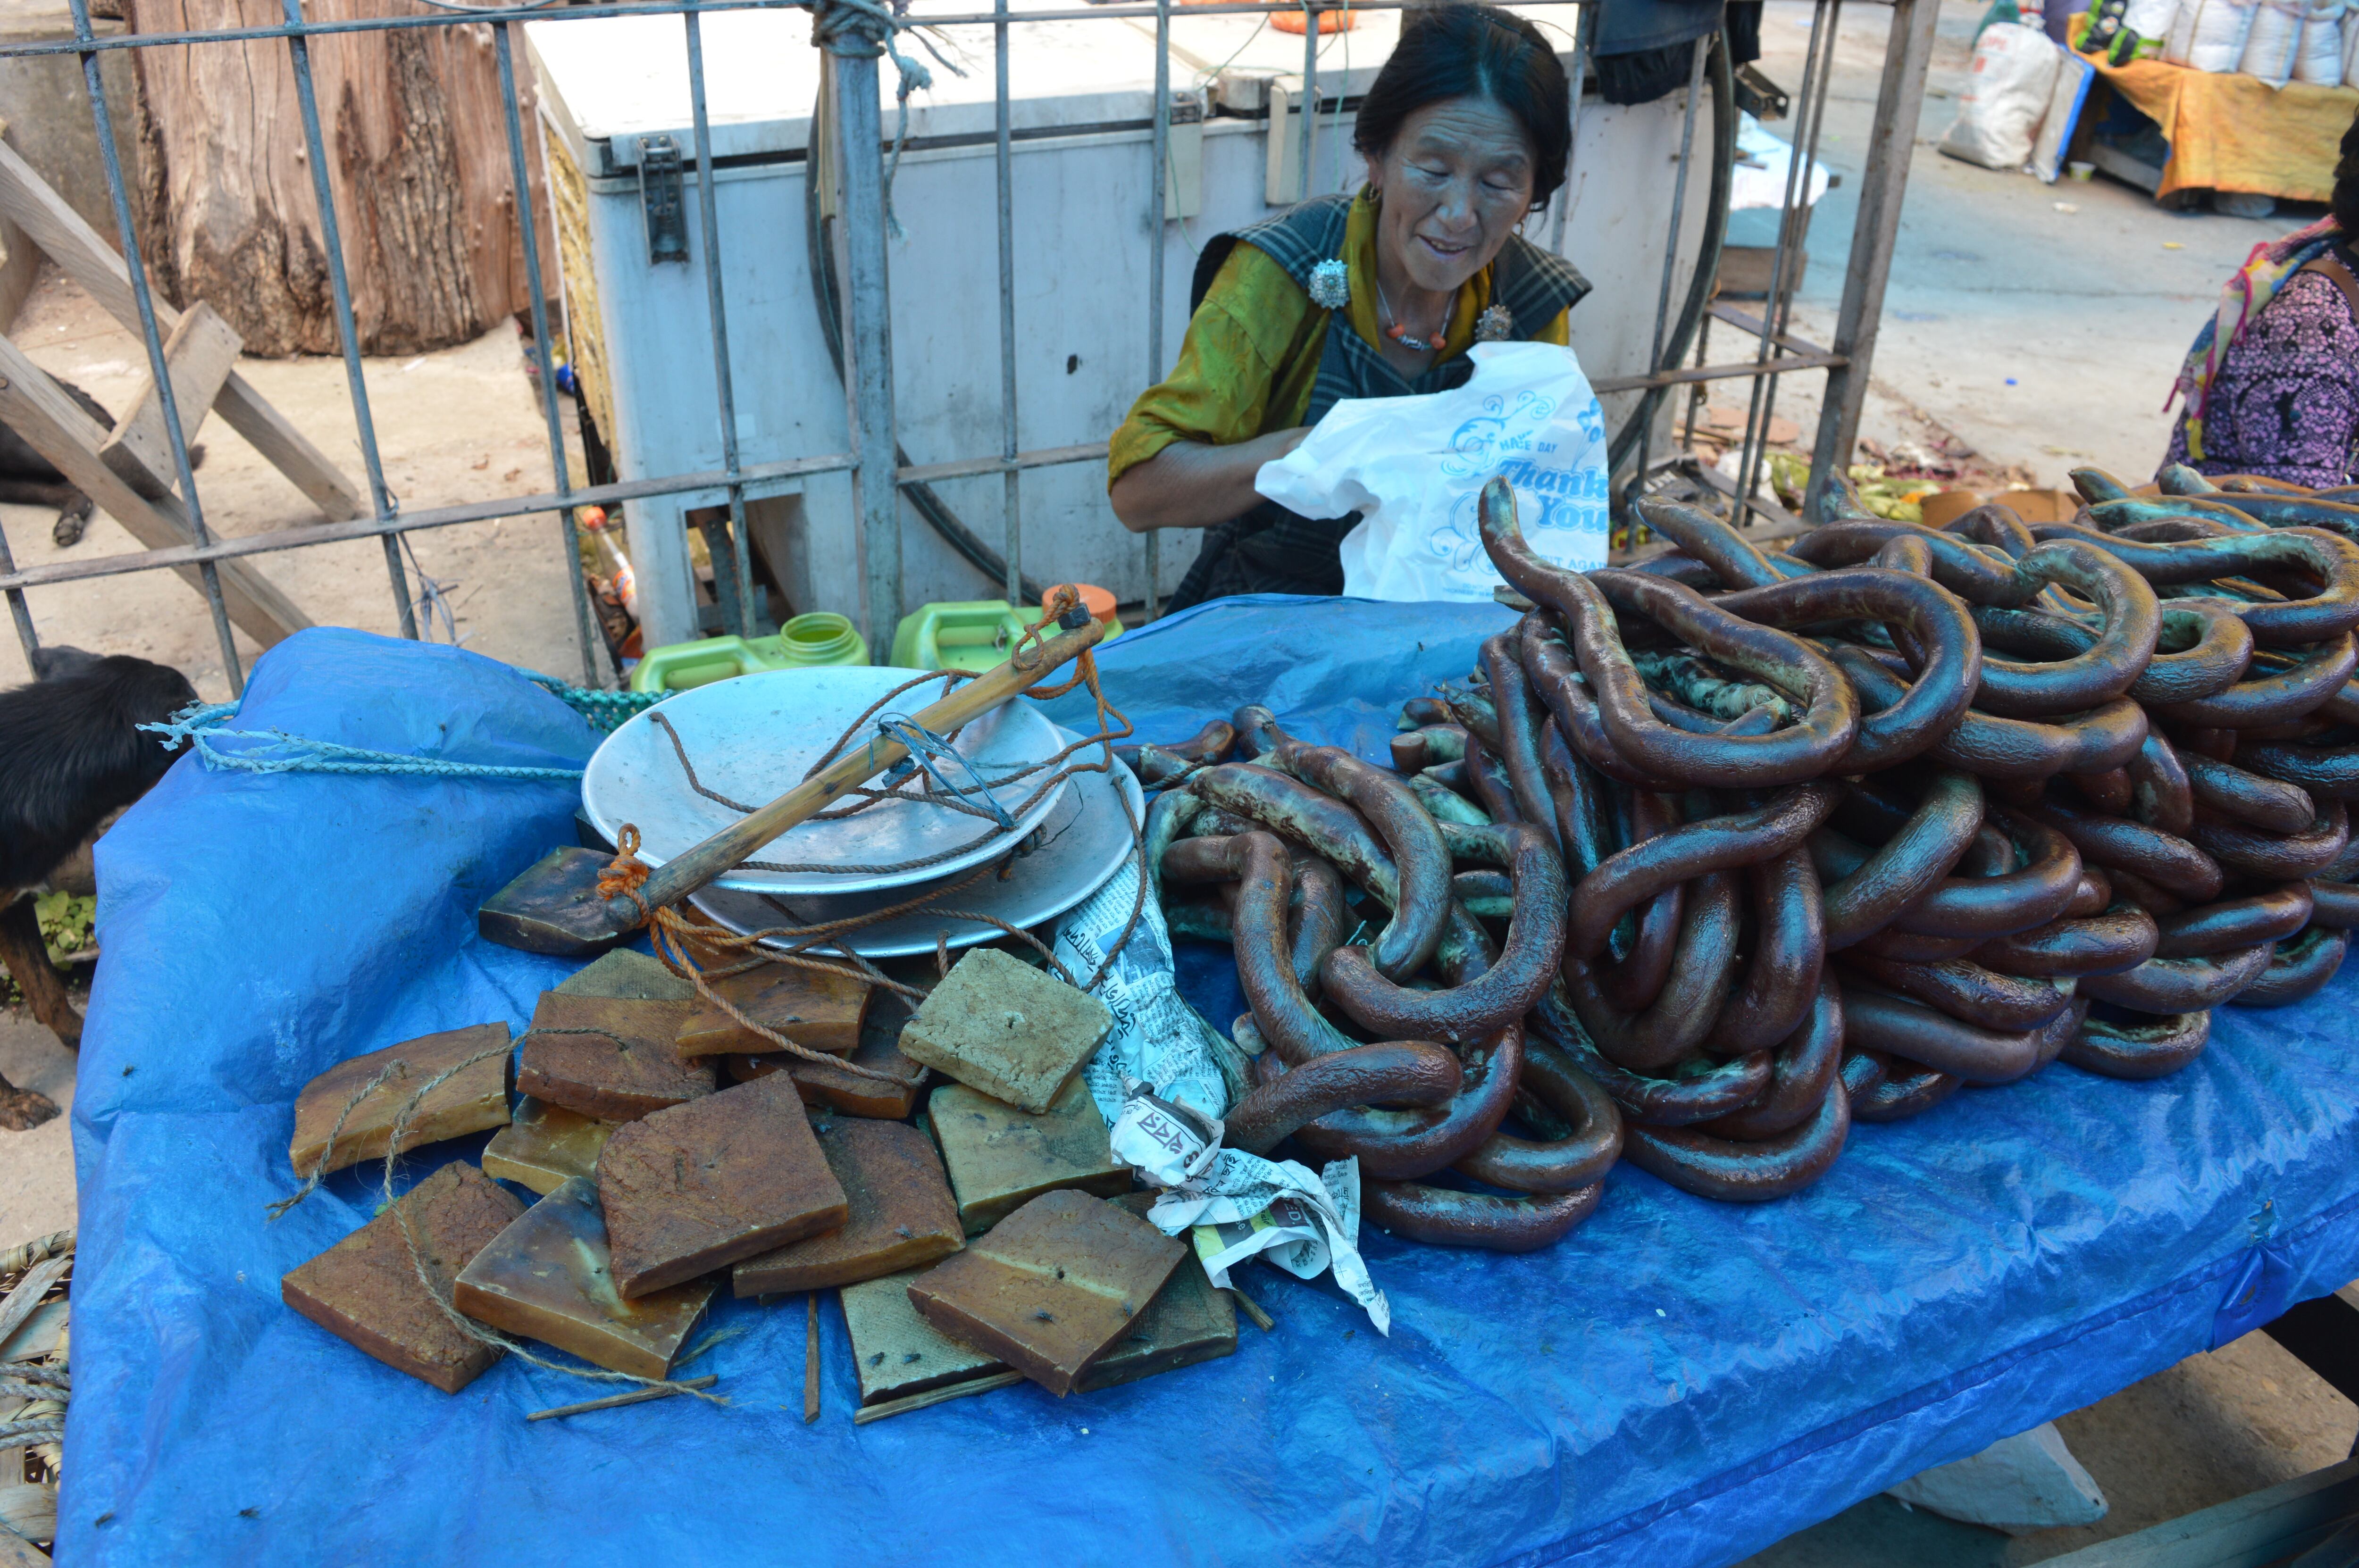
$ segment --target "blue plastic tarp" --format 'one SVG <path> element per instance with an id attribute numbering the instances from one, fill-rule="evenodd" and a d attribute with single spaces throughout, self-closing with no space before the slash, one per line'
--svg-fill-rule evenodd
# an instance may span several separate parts
<path id="1" fill-rule="evenodd" d="M 1332 1287 L 1256 1271 L 1277 1330 L 1244 1329 L 1234 1357 L 1061 1402 L 1029 1384 L 863 1426 L 840 1313 L 822 1307 L 825 1415 L 802 1422 L 804 1305 L 722 1303 L 715 1323 L 747 1331 L 705 1356 L 732 1405 L 674 1400 L 528 1426 L 523 1413 L 604 1390 L 507 1359 L 455 1398 L 386 1368 L 282 1306 L 277 1280 L 375 1212 L 368 1168 L 345 1173 L 275 1224 L 263 1208 L 288 1192 L 292 1099 L 335 1061 L 430 1031 L 504 1018 L 518 1028 L 569 965 L 482 943 L 472 925 L 479 900 L 571 833 L 570 789 L 556 784 L 209 773 L 184 761 L 101 844 L 101 965 L 73 1111 L 82 1217 L 60 1555 L 71 1563 L 714 1562 L 1061 1563 L 1717 1563 L 1734 1560 L 1912 1473 L 2086 1403 L 2359 1274 L 2359 1108 L 2348 977 L 2297 1008 L 2220 1012 L 2210 1049 L 2187 1071 L 2151 1085 L 2103 1080 L 2060 1065 L 2027 1084 L 1962 1095 L 1914 1122 L 1857 1129 L 1832 1174 L 1802 1195 L 1756 1208 L 1708 1204 L 1622 1166 L 1592 1219 L 1552 1250 L 1518 1258 L 1427 1248 L 1364 1233 L 1366 1260 L 1394 1309 L 1389 1339 Z M 1401 698 L 1469 670 L 1478 639 L 1507 622 L 1496 609 L 1251 599 L 1216 603 L 1126 634 L 1102 654 L 1108 692 L 1152 739 L 1178 739 L 1245 700 L 1267 701 L 1292 728 L 1379 756 Z M 259 662 L 238 726 L 460 762 L 560 765 L 587 758 L 595 737 L 567 708 L 499 665 L 464 653 L 321 630 L 296 636 Z M 1184 987 L 1223 1025 L 1242 1005 L 1224 955 L 1183 944 Z M 426 1150 L 409 1173 L 477 1152 L 481 1139 Z"/>

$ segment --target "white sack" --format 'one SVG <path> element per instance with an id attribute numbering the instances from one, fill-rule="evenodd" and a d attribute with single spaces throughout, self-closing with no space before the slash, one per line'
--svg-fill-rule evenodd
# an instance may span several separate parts
<path id="1" fill-rule="evenodd" d="M 2311 6 L 2305 15 L 2292 79 L 2309 85 L 2340 86 L 2343 71 L 2343 34 L 2347 29 L 2347 10 L 2342 0 L 2328 0 Z"/>
<path id="2" fill-rule="evenodd" d="M 1536 552 L 1559 565 L 1587 571 L 1605 565 L 1608 541 L 1606 437 L 1599 403 L 1571 349 L 1539 342 L 1477 343 L 1468 351 L 1475 368 L 1466 385 L 1444 394 L 1339 401 L 1289 456 L 1263 465 L 1255 481 L 1258 493 L 1309 518 L 1364 514 L 1341 545 L 1345 596 L 1397 600 L 1487 600 L 1502 580 L 1481 545 L 1476 500 L 1486 481 L 1504 475 L 1515 490 L 1520 530 Z"/>
<path id="3" fill-rule="evenodd" d="M 2188 31 L 2184 63 L 2194 70 L 2218 73 L 2240 70 L 2256 7 L 2229 0 L 2192 0 L 2182 7 L 2182 24 Z"/>
<path id="4" fill-rule="evenodd" d="M 1959 114 L 1938 146 L 1941 152 L 1987 168 L 2010 170 L 2021 168 L 2029 157 L 2061 63 L 2062 51 L 2041 30 L 2019 25 L 1998 23 L 1984 28 L 1976 41 L 1967 88 L 1959 97 Z"/>
<path id="5" fill-rule="evenodd" d="M 2122 20 L 2122 27 L 2143 40 L 2158 40 L 2167 38 L 2172 30 L 2181 8 L 2180 0 L 2130 0 Z"/>
<path id="6" fill-rule="evenodd" d="M 2265 0 L 2250 11 L 2250 24 L 2237 69 L 2277 88 L 2282 87 L 2292 76 L 2303 28 L 2301 0 Z"/>

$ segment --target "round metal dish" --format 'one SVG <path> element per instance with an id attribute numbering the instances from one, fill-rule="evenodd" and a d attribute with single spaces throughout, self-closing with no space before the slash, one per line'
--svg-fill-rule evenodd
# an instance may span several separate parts
<path id="1" fill-rule="evenodd" d="M 656 867 L 740 819 L 741 813 L 697 793 L 655 716 L 660 714 L 678 734 L 703 787 L 751 808 L 765 805 L 792 788 L 849 724 L 887 691 L 922 672 L 872 665 L 754 673 L 682 692 L 623 724 L 599 746 L 584 774 L 582 803 L 592 825 L 611 841 L 627 822 L 640 831 L 639 859 Z M 997 829 L 988 819 L 915 801 L 877 804 L 850 817 L 801 823 L 757 853 L 761 861 L 806 865 L 891 866 L 943 856 L 924 865 L 897 871 L 774 871 L 738 868 L 713 885 L 755 893 L 832 895 L 926 883 L 993 857 L 1038 826 L 1071 791 L 1070 781 L 1016 816 L 1014 831 Z M 1059 750 L 1058 729 L 1027 703 L 1008 703 L 963 728 L 954 748 L 1005 810 L 1013 814 L 1040 787 L 1045 773 L 995 784 Z M 881 714 L 911 715 L 940 697 L 936 683 L 908 691 Z M 973 790 L 969 778 L 952 767 L 950 777 Z"/>
<path id="2" fill-rule="evenodd" d="M 1113 775 L 1079 773 L 1041 827 L 1039 848 L 1016 859 L 1005 881 L 989 874 L 943 900 L 952 908 L 988 914 L 1018 927 L 1033 927 L 1074 908 L 1115 875 L 1133 852 L 1132 821 L 1144 822 L 1143 792 L 1129 770 L 1117 762 Z M 833 895 L 765 895 L 712 888 L 691 896 L 690 903 L 708 919 L 741 934 L 783 925 L 806 926 L 858 916 L 921 896 L 928 889 L 906 886 L 885 891 Z M 940 933 L 953 950 L 999 938 L 1006 933 L 980 921 L 951 920 L 919 911 L 861 929 L 846 938 L 853 950 L 869 958 L 933 953 Z M 957 877 L 936 879 L 926 886 L 946 890 Z M 765 945 L 784 949 L 788 944 L 775 939 Z M 1122 809 L 1126 796 L 1131 815 Z"/>

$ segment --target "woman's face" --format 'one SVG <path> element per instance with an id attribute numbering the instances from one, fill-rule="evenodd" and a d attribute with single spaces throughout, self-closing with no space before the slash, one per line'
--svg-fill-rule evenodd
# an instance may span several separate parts
<path id="1" fill-rule="evenodd" d="M 1408 116 L 1382 155 L 1368 158 L 1369 182 L 1381 198 L 1377 231 L 1379 250 L 1420 289 L 1453 292 L 1491 262 L 1529 210 L 1534 189 L 1534 157 L 1517 118 L 1495 101 L 1482 97 L 1461 97 L 1430 103 Z"/>

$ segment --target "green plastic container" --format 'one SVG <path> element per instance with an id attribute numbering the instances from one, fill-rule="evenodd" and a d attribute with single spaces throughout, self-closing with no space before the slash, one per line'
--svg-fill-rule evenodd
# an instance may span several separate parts
<path id="1" fill-rule="evenodd" d="M 1000 600 L 931 603 L 901 619 L 894 639 L 891 663 L 897 667 L 921 669 L 952 668 L 981 673 L 1006 662 L 1008 651 L 1036 618 Z"/>
<path id="2" fill-rule="evenodd" d="M 750 673 L 827 665 L 864 665 L 869 663 L 868 648 L 847 618 L 830 612 L 813 612 L 793 617 L 775 636 L 754 638 L 728 635 L 668 645 L 648 652 L 633 670 L 628 685 L 632 691 L 683 690 Z"/>

